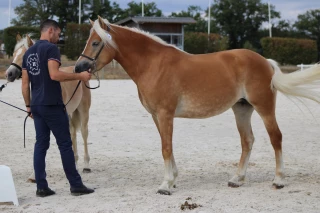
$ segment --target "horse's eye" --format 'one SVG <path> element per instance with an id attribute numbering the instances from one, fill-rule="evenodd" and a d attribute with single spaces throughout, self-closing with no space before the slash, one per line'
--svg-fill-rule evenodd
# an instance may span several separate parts
<path id="1" fill-rule="evenodd" d="M 96 41 L 95 40 L 92 44 L 92 46 L 98 46 L 100 42 Z"/>

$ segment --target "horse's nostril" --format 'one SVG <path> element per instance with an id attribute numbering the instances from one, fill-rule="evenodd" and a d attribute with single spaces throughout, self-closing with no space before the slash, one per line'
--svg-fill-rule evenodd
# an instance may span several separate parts
<path id="1" fill-rule="evenodd" d="M 8 77 L 12 77 L 13 73 L 12 75 L 12 72 L 9 72 L 8 75 Z"/>
<path id="2" fill-rule="evenodd" d="M 79 67 L 77 65 L 75 68 L 75 72 L 78 73 L 79 73 Z"/>

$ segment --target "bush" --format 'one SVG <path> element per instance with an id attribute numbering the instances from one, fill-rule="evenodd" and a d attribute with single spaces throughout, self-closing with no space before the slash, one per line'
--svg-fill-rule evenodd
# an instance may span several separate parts
<path id="1" fill-rule="evenodd" d="M 281 64 L 309 64 L 313 63 L 317 61 L 317 45 L 316 41 L 307 39 L 280 38 L 268 38 L 266 37 L 261 39 L 261 43 L 263 50 L 263 55 L 267 58 L 271 58 L 275 60 Z"/>
<path id="2" fill-rule="evenodd" d="M 246 49 L 253 50 L 251 51 L 258 52 L 257 48 L 256 48 L 248 41 L 247 40 L 244 44 L 243 48 Z"/>
<path id="3" fill-rule="evenodd" d="M 5 50 L 7 55 L 12 56 L 14 51 L 14 48 L 16 44 L 16 37 L 18 33 L 22 36 L 25 34 L 29 34 L 33 39 L 39 39 L 40 35 L 40 29 L 35 27 L 30 27 L 16 26 L 12 26 L 14 27 L 9 27 L 4 29 L 3 41 L 5 45 Z"/>
<path id="4" fill-rule="evenodd" d="M 68 23 L 66 27 L 64 53 L 69 59 L 74 60 L 79 57 L 79 56 L 82 52 L 85 46 L 87 40 L 89 36 L 90 32 L 91 25 L 89 24 L 84 24 Z"/>
<path id="5" fill-rule="evenodd" d="M 210 34 L 208 40 L 208 34 L 204 33 L 194 32 L 187 32 L 186 34 L 185 32 L 184 43 L 184 50 L 187 52 L 194 54 L 199 54 L 215 52 L 226 50 L 228 47 L 228 39 L 217 34 Z"/>

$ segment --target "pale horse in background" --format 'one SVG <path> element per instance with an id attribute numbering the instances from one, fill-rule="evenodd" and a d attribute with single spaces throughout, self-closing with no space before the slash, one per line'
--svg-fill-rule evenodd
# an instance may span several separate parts
<path id="1" fill-rule="evenodd" d="M 75 159 L 76 165 L 79 158 L 78 154 L 77 143 L 77 138 L 76 134 L 78 129 L 81 128 L 81 132 L 84 143 L 84 167 L 83 172 L 87 173 L 91 171 L 89 164 L 90 158 L 88 151 L 88 145 L 87 141 L 88 137 L 88 131 L 89 111 L 91 104 L 91 93 L 90 89 L 86 88 L 85 83 L 82 81 L 77 90 L 71 100 L 70 99 L 75 90 L 75 89 L 79 81 L 69 81 L 65 82 L 61 82 L 61 87 L 62 91 L 63 101 L 66 104 L 70 100 L 70 101 L 66 107 L 69 118 L 69 125 Z M 17 42 L 14 50 L 13 57 L 14 59 L 9 67 L 6 71 L 6 78 L 8 82 L 12 82 L 21 77 L 21 69 L 23 57 L 28 48 L 34 44 L 34 41 L 27 35 L 23 38 L 18 34 L 16 38 Z M 74 66 L 67 67 L 60 67 L 61 71 L 72 73 L 74 69 Z M 35 182 L 35 177 L 34 172 L 28 177 L 28 182 Z M 89 82 L 86 82 L 87 86 L 89 86 Z"/>

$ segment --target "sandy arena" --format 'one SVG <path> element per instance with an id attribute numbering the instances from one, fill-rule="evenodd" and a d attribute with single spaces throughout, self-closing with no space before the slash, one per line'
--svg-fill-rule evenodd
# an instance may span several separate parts
<path id="1" fill-rule="evenodd" d="M 1 136 L 0 165 L 8 165 L 12 170 L 20 206 L 0 205 L 0 212 L 29 213 L 71 212 L 78 213 L 122 213 L 137 212 L 147 213 L 190 212 L 213 213 L 297 212 L 320 213 L 320 142 L 320 105 L 309 101 L 292 101 L 278 92 L 277 101 L 277 119 L 283 135 L 283 151 L 286 181 L 285 187 L 280 190 L 273 189 L 272 184 L 275 168 L 274 152 L 263 124 L 257 113 L 253 113 L 252 124 L 255 140 L 248 170 L 246 183 L 240 188 L 229 188 L 226 184 L 236 171 L 241 152 L 240 140 L 232 110 L 229 110 L 221 115 L 207 119 L 175 119 L 173 143 L 175 157 L 179 172 L 177 187 L 172 190 L 172 196 L 156 195 L 157 189 L 162 182 L 164 167 L 161 151 L 160 137 L 151 117 L 143 107 L 139 101 L 135 84 L 130 80 L 102 80 L 100 89 L 92 90 L 92 102 L 89 125 L 89 146 L 91 173 L 83 173 L 83 145 L 81 134 L 78 133 L 79 162 L 78 167 L 85 185 L 97 189 L 95 193 L 78 197 L 71 196 L 68 183 L 63 171 L 59 152 L 53 136 L 51 138 L 51 145 L 47 155 L 47 173 L 49 185 L 58 194 L 45 198 L 39 198 L 35 196 L 36 185 L 25 182 L 32 171 L 33 148 L 35 140 L 35 133 L 32 119 L 27 120 L 26 148 L 23 148 L 23 121 L 27 114 L 0 102 L 0 126 Z M 21 80 L 9 84 L 0 94 L 0 99 L 24 109 L 24 104 L 20 89 Z M 181 211 L 181 206 L 187 200 L 200 206 L 192 210 Z M 97 81 L 91 80 L 91 86 L 96 85 Z M 2 79 L 0 85 L 6 81 Z"/>

